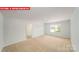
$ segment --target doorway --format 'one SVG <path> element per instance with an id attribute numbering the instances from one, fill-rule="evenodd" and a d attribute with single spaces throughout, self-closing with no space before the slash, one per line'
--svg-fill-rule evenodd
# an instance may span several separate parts
<path id="1" fill-rule="evenodd" d="M 32 38 L 32 24 L 26 24 L 26 37 L 28 38 Z"/>

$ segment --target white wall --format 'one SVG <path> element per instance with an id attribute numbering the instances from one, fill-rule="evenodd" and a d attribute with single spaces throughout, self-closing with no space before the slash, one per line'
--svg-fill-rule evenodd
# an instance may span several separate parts
<path id="1" fill-rule="evenodd" d="M 3 17 L 1 13 L 0 14 L 0 52 L 1 50 L 2 49 L 4 44 L 3 39 Z"/>
<path id="2" fill-rule="evenodd" d="M 33 28 L 32 31 L 32 37 L 36 37 L 44 35 L 44 25 L 43 21 L 36 21 L 35 23 L 34 21 L 32 28 Z"/>
<path id="3" fill-rule="evenodd" d="M 70 38 L 70 20 L 66 20 L 64 21 L 54 22 L 50 23 L 46 23 L 45 26 L 45 32 L 46 34 L 56 36 L 66 38 Z M 57 23 L 60 27 L 60 32 L 50 32 L 50 25 L 57 25 Z"/>
<path id="4" fill-rule="evenodd" d="M 20 41 L 25 40 L 26 35 L 25 34 L 25 21 L 21 19 L 15 18 L 5 18 L 4 27 L 4 35 L 5 33 L 4 38 L 5 42 L 5 46 L 8 45 L 15 43 Z"/>
<path id="5" fill-rule="evenodd" d="M 38 21 L 40 20 L 36 21 L 37 20 L 34 21 L 29 20 L 25 19 L 21 18 L 23 19 L 19 18 L 9 18 L 5 17 L 4 26 L 4 33 L 5 35 L 4 36 L 5 46 L 16 43 L 20 41 L 22 41 L 26 39 L 28 33 L 27 32 L 27 28 L 26 30 L 27 27 L 25 26 L 29 26 L 26 24 L 32 24 L 32 36 L 33 38 L 36 37 L 43 35 L 44 35 L 44 22 L 42 21 Z"/>
<path id="6" fill-rule="evenodd" d="M 71 19 L 71 36 L 73 49 L 76 51 L 79 51 L 79 8 L 75 8 L 77 9 L 75 10 L 73 15 Z"/>

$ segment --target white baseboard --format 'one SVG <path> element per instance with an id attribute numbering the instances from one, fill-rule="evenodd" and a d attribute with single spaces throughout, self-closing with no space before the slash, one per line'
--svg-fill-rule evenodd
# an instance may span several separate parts
<path id="1" fill-rule="evenodd" d="M 20 40 L 13 42 L 11 42 L 7 44 L 5 44 L 3 48 L 10 45 L 18 43 L 27 39 L 22 39 L 24 40 Z"/>

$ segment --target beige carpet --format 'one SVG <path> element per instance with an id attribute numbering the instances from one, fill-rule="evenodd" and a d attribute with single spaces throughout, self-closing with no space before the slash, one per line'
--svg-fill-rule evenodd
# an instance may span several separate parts
<path id="1" fill-rule="evenodd" d="M 71 42 L 70 39 L 58 38 L 59 37 L 45 36 L 40 36 L 40 37 L 29 39 L 26 40 L 12 45 L 8 46 L 3 49 L 3 51 L 10 52 L 71 52 L 72 50 Z"/>

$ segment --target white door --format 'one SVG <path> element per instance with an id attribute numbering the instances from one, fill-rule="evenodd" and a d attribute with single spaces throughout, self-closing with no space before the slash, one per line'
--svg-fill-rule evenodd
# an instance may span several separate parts
<path id="1" fill-rule="evenodd" d="M 26 30 L 27 38 L 32 37 L 32 24 L 27 24 L 26 26 Z"/>

